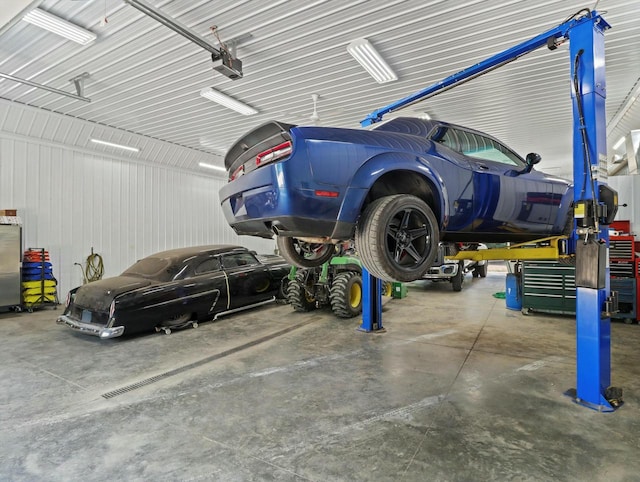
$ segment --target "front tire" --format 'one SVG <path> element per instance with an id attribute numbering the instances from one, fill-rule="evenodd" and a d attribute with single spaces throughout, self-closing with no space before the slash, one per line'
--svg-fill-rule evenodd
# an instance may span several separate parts
<path id="1" fill-rule="evenodd" d="M 316 301 L 314 296 L 305 289 L 305 285 L 304 276 L 297 275 L 295 279 L 289 282 L 287 293 L 287 300 L 294 310 L 300 312 L 308 312 L 316 308 Z"/>
<path id="2" fill-rule="evenodd" d="M 362 299 L 363 295 L 362 284 L 362 279 L 359 273 L 351 272 L 344 272 L 336 275 L 330 289 L 330 301 L 332 310 L 335 315 L 341 318 L 352 318 L 359 315 L 362 310 Z"/>
<path id="3" fill-rule="evenodd" d="M 308 243 L 292 237 L 277 236 L 277 245 L 280 255 L 291 264 L 300 268 L 311 268 L 320 266 L 331 259 L 335 252 L 335 246 L 330 243 L 325 244 L 319 243 Z"/>
<path id="4" fill-rule="evenodd" d="M 394 281 L 408 282 L 421 279 L 433 263 L 438 253 L 439 239 L 439 229 L 437 220 L 430 207 L 421 199 L 413 195 L 399 194 L 376 199 L 366 208 L 359 221 L 356 232 L 356 247 L 367 270 L 374 276 L 385 281 Z"/>

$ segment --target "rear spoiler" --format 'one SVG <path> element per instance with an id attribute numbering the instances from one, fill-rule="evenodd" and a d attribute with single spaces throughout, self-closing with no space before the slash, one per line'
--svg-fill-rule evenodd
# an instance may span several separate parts
<path id="1" fill-rule="evenodd" d="M 230 148 L 225 157 L 225 166 L 228 172 L 232 173 L 236 169 L 261 152 L 278 145 L 283 142 L 291 140 L 289 130 L 297 125 L 274 121 L 270 121 L 250 131 L 241 138 Z"/>

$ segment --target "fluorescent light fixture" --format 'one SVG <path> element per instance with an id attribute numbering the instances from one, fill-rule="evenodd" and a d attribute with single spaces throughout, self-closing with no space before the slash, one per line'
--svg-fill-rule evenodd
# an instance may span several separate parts
<path id="1" fill-rule="evenodd" d="M 625 141 L 625 136 L 622 136 L 613 146 L 614 151 L 616 149 L 617 149 L 623 145 Z"/>
<path id="2" fill-rule="evenodd" d="M 27 22 L 42 28 L 80 44 L 85 45 L 93 41 L 97 38 L 96 34 L 65 20 L 47 12 L 39 8 L 35 8 L 26 14 L 22 19 Z"/>
<path id="3" fill-rule="evenodd" d="M 223 167 L 210 164 L 202 162 L 200 162 L 198 166 L 210 169 L 222 171 L 226 172 L 226 169 Z"/>
<path id="4" fill-rule="evenodd" d="M 211 88 L 203 88 L 200 92 L 201 96 L 228 108 L 236 111 L 244 115 L 253 115 L 258 113 L 259 111 L 229 96 Z"/>
<path id="5" fill-rule="evenodd" d="M 355 39 L 347 46 L 347 50 L 377 82 L 381 84 L 397 80 L 399 78 L 386 62 L 374 48 L 367 39 Z"/>
<path id="6" fill-rule="evenodd" d="M 138 152 L 141 150 L 138 148 L 133 147 L 117 144 L 93 138 L 89 140 L 94 143 L 107 146 L 134 152 Z"/>

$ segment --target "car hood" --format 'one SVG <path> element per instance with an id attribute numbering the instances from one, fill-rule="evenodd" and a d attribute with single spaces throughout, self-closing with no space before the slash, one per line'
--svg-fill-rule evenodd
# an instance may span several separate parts
<path id="1" fill-rule="evenodd" d="M 89 283 L 80 287 L 75 294 L 74 301 L 76 305 L 98 311 L 103 310 L 108 310 L 111 303 L 115 297 L 123 293 L 156 284 L 154 281 L 142 278 L 127 276 L 118 276 Z"/>

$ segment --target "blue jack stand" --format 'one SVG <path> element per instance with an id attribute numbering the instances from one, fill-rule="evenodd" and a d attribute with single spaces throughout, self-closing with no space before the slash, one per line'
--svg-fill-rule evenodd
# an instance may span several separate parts
<path id="1" fill-rule="evenodd" d="M 386 331 L 382 325 L 382 281 L 372 276 L 363 266 L 362 270 L 363 290 L 362 323 L 358 329 L 360 331 L 381 333 Z"/>

